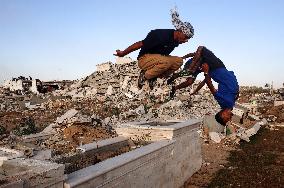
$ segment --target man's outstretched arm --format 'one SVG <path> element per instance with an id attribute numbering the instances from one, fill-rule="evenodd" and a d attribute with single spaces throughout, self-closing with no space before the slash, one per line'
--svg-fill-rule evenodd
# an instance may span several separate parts
<path id="1" fill-rule="evenodd" d="M 189 86 L 193 84 L 195 80 L 195 78 L 190 78 L 192 77 L 189 78 L 184 82 L 181 83 L 173 88 L 176 90 L 178 90 Z"/>
<path id="2" fill-rule="evenodd" d="M 193 95 L 197 93 L 205 84 L 206 80 L 205 79 L 200 83 L 199 84 L 197 88 L 196 88 L 192 94 Z"/>
<path id="3" fill-rule="evenodd" d="M 195 53 L 194 51 L 194 53 L 190 53 L 183 56 L 182 59 L 185 59 L 190 57 L 194 57 Z"/>
<path id="4" fill-rule="evenodd" d="M 170 93 L 170 98 L 173 98 L 175 94 L 176 90 L 178 90 L 189 86 L 193 84 L 195 80 L 195 78 L 190 78 L 192 77 L 188 78 L 185 82 L 183 82 L 180 84 L 176 86 L 173 86 Z"/>
<path id="5" fill-rule="evenodd" d="M 211 78 L 208 73 L 209 73 L 209 67 L 207 63 L 203 63 L 205 64 L 202 64 L 202 71 L 204 72 L 205 80 L 206 83 L 209 89 L 213 95 L 217 92 L 217 91 L 212 83 Z"/>
<path id="6" fill-rule="evenodd" d="M 135 43 L 129 46 L 129 47 L 122 51 L 120 50 L 116 50 L 116 53 L 114 55 L 119 57 L 123 57 L 128 54 L 139 49 L 143 46 L 143 42 L 141 41 L 139 41 Z"/>
<path id="7" fill-rule="evenodd" d="M 199 46 L 197 50 L 194 54 L 192 61 L 193 62 L 189 65 L 188 70 L 191 72 L 195 72 L 200 65 L 200 62 L 202 54 L 203 46 Z"/>

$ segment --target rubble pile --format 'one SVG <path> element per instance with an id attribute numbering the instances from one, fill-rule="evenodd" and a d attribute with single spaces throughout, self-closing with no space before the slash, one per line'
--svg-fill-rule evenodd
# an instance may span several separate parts
<path id="1" fill-rule="evenodd" d="M 273 122 L 280 123 L 284 122 L 284 105 L 275 106 L 271 105 L 267 106 L 263 106 L 259 108 L 260 113 L 262 118 L 266 118 L 268 122 Z"/>
<path id="2" fill-rule="evenodd" d="M 282 117 L 278 116 L 266 109 L 260 110 L 274 100 L 278 100 L 280 95 L 260 91 L 253 94 L 247 87 L 243 93 L 241 87 L 240 108 L 236 106 L 235 115 L 237 117 L 226 129 L 219 124 L 214 119 L 214 114 L 220 110 L 219 106 L 208 89 L 201 89 L 198 94 L 191 95 L 192 91 L 197 85 L 177 91 L 176 95 L 174 99 L 169 99 L 169 92 L 171 88 L 166 84 L 164 79 L 157 79 L 152 91 L 146 82 L 145 86 L 141 89 L 137 88 L 137 81 L 140 70 L 137 65 L 137 62 L 128 60 L 127 63 L 118 63 L 114 64 L 109 62 L 97 65 L 97 71 L 90 75 L 77 81 L 72 82 L 72 85 L 47 93 L 27 93 L 24 95 L 11 92 L 4 88 L 0 88 L 0 131 L 1 141 L 0 145 L 12 145 L 19 140 L 26 134 L 35 133 L 44 135 L 45 139 L 35 143 L 33 147 L 43 150 L 48 149 L 53 150 L 55 155 L 59 155 L 63 153 L 73 152 L 78 146 L 102 139 L 108 138 L 116 136 L 114 129 L 118 124 L 131 121 L 144 121 L 163 122 L 169 120 L 184 120 L 200 118 L 204 118 L 203 125 L 203 137 L 206 133 L 209 138 L 218 142 L 224 141 L 226 135 L 232 135 L 226 138 L 234 140 L 239 139 L 249 140 L 249 136 L 254 134 L 260 129 L 258 125 L 254 126 L 258 120 L 265 118 L 269 121 L 283 121 L 283 106 L 278 106 L 278 114 L 282 114 Z M 185 81 L 186 77 L 175 80 L 176 84 Z M 267 118 L 272 115 L 277 118 Z"/>
<path id="3" fill-rule="evenodd" d="M 213 114 L 219 108 L 212 95 L 206 91 L 202 90 L 200 94 L 192 96 L 190 94 L 191 88 L 178 91 L 174 100 L 169 100 L 169 93 L 170 87 L 165 84 L 165 80 L 158 79 L 153 90 L 150 90 L 147 84 L 140 91 L 137 87 L 137 79 L 140 71 L 137 65 L 137 62 L 134 61 L 126 64 L 113 64 L 109 62 L 102 64 L 97 67 L 98 71 L 72 85 L 71 87 L 61 92 L 60 95 L 68 96 L 77 101 L 84 100 L 87 98 L 101 102 L 106 106 L 110 108 L 117 109 L 116 113 L 112 114 L 110 121 L 114 119 L 119 122 L 122 122 L 132 120 L 143 120 L 147 121 L 152 120 L 165 120 L 174 119 L 183 120 L 193 118 L 198 118 L 202 117 L 206 114 Z M 176 81 L 181 82 L 185 80 L 185 78 Z"/>
<path id="4" fill-rule="evenodd" d="M 273 122 L 280 123 L 284 121 L 284 106 L 282 94 L 282 88 L 277 91 L 265 89 L 254 87 L 242 87 L 240 99 L 239 101 L 248 108 L 250 109 L 250 113 L 255 115 L 259 117 L 260 119 L 265 118 L 269 122 Z"/>
<path id="5" fill-rule="evenodd" d="M 165 84 L 165 80 L 158 79 L 153 90 L 150 90 L 147 83 L 141 90 L 137 88 L 137 80 L 139 73 L 139 69 L 136 61 L 113 64 L 109 62 L 101 64 L 97 66 L 97 71 L 83 79 L 76 81 L 71 85 L 62 89 L 47 93 L 31 93 L 33 92 L 19 93 L 11 92 L 6 88 L 1 88 L 0 100 L 1 100 L 0 118 L 1 134 L 1 146 L 20 149 L 25 148 L 28 157 L 36 156 L 36 152 L 30 151 L 47 151 L 53 153 L 47 156 L 60 155 L 64 153 L 76 152 L 76 147 L 95 141 L 116 136 L 114 129 L 118 124 L 131 121 L 155 121 L 178 120 L 184 120 L 192 118 L 200 118 L 207 114 L 214 114 L 219 107 L 207 90 L 202 90 L 199 95 L 190 96 L 191 87 L 177 92 L 175 100 L 169 100 L 169 92 L 170 88 Z M 44 138 L 39 140 L 30 142 L 28 146 L 21 144 L 24 140 L 34 140 L 28 137 L 31 133 Z M 185 78 L 180 78 L 177 82 L 182 82 Z"/>
<path id="6" fill-rule="evenodd" d="M 71 152 L 75 152 L 76 148 L 81 145 L 90 143 L 94 141 L 100 140 L 117 136 L 112 128 L 112 127 L 97 119 L 97 117 L 93 115 L 91 117 L 83 114 L 75 109 L 70 109 L 64 114 L 60 117 L 57 118 L 55 122 L 51 124 L 42 131 L 42 133 L 54 133 L 54 135 L 49 138 L 41 143 L 39 145 L 43 148 L 53 149 L 55 151 L 55 155 L 67 153 Z"/>

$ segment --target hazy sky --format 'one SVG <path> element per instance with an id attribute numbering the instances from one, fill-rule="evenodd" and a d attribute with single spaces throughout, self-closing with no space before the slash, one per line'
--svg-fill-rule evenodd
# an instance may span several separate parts
<path id="1" fill-rule="evenodd" d="M 255 85 L 264 86 L 265 83 L 273 81 L 276 86 L 281 86 L 284 81 L 284 10 L 284 0 L 145 0 L 141 1 L 131 0 L 0 0 L 0 83 L 5 79 L 22 75 L 44 80 L 63 79 L 76 79 L 86 76 L 95 71 L 96 64 L 108 61 L 115 61 L 113 54 L 116 49 L 124 49 L 134 42 L 144 39 L 147 34 L 151 29 L 164 28 L 173 28 L 170 18 L 170 9 L 177 5 L 181 17 L 184 21 L 188 21 L 194 26 L 195 35 L 188 43 L 180 45 L 171 55 L 184 55 L 189 52 L 194 52 L 199 45 L 204 45 L 214 52 L 225 64 L 229 70 L 233 70 L 238 78 L 240 85 Z M 128 56 L 136 59 L 137 51 Z"/>

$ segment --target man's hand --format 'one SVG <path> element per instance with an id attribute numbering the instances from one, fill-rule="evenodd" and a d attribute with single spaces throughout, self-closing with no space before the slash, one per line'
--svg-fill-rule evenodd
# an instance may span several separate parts
<path id="1" fill-rule="evenodd" d="M 202 71 L 207 74 L 208 74 L 209 70 L 209 67 L 207 63 L 203 63 L 202 66 Z"/>
<path id="2" fill-rule="evenodd" d="M 118 50 L 116 50 L 116 54 L 112 54 L 119 57 L 124 57 L 125 55 L 124 51 Z"/>
<path id="3" fill-rule="evenodd" d="M 143 42 L 141 41 L 139 41 L 131 45 L 124 50 L 122 51 L 118 49 L 118 51 L 117 49 L 115 54 L 112 54 L 119 57 L 125 57 L 123 56 L 127 55 L 132 52 L 139 49 L 143 46 Z"/>

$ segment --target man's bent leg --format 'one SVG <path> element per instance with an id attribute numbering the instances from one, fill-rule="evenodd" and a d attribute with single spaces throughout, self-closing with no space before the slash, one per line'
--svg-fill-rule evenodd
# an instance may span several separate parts
<path id="1" fill-rule="evenodd" d="M 181 67 L 183 63 L 183 59 L 180 57 L 174 56 L 170 56 L 171 58 L 170 59 L 171 65 L 171 69 L 172 71 L 176 71 Z"/>
<path id="2" fill-rule="evenodd" d="M 157 61 L 159 63 L 155 65 L 152 69 L 150 69 L 146 72 L 146 76 L 148 73 L 148 77 L 152 77 L 150 78 L 157 77 L 166 78 L 177 70 L 181 67 L 183 62 L 182 58 L 175 56 L 163 56 L 161 55 Z"/>
<path id="3" fill-rule="evenodd" d="M 157 77 L 167 76 L 180 68 L 183 62 L 182 58 L 175 56 L 165 56 L 158 54 L 145 54 L 145 55 L 141 57 L 138 61 L 138 65 L 141 69 L 147 71 L 145 72 L 145 76 L 147 79 L 151 79 Z"/>
<path id="4" fill-rule="evenodd" d="M 182 58 L 175 56 L 170 56 L 169 61 L 170 59 L 169 63 L 171 64 L 170 70 L 169 68 L 163 75 L 164 78 L 167 78 L 176 71 L 182 66 L 183 62 Z"/>
<path id="5" fill-rule="evenodd" d="M 168 63 L 164 62 L 165 63 L 154 64 L 156 65 L 152 68 L 146 71 L 145 76 L 148 79 L 156 78 L 157 77 L 161 77 L 169 68 L 170 70 L 170 65 Z"/>

